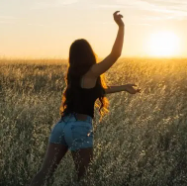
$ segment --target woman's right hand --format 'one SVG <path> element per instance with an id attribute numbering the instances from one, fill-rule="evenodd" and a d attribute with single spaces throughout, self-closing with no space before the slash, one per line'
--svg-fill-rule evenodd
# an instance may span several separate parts
<path id="1" fill-rule="evenodd" d="M 124 26 L 124 23 L 122 19 L 123 17 L 123 15 L 119 14 L 117 14 L 121 11 L 116 11 L 115 13 L 114 11 L 113 17 L 114 15 L 114 19 L 117 24 L 119 27 Z"/>

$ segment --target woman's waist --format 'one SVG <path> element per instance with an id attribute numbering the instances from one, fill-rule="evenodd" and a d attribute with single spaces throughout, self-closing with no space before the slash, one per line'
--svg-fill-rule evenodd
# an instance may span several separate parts
<path id="1" fill-rule="evenodd" d="M 92 117 L 90 115 L 78 113 L 76 112 L 71 112 L 71 113 L 63 117 L 62 115 L 62 119 L 66 122 L 71 122 L 80 121 L 85 122 L 92 123 Z"/>

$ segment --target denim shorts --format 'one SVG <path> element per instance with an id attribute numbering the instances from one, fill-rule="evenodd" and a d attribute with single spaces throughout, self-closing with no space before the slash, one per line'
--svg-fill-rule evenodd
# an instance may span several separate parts
<path id="1" fill-rule="evenodd" d="M 58 123 L 56 123 L 51 132 L 51 134 L 49 138 L 49 142 L 52 143 L 58 144 L 62 144 L 68 147 L 70 151 L 75 151 L 79 149 L 88 148 L 93 147 L 93 135 L 92 118 L 89 116 L 86 117 L 88 118 L 84 121 L 80 120 L 77 120 L 74 113 L 72 113 L 64 117 L 62 117 Z"/>

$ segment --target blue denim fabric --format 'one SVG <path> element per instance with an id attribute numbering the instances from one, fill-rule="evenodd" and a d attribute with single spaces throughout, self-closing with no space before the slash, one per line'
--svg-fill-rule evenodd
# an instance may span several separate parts
<path id="1" fill-rule="evenodd" d="M 93 147 L 93 134 L 92 119 L 89 115 L 85 121 L 77 120 L 74 114 L 75 113 L 73 113 L 60 119 L 60 120 L 53 128 L 51 134 L 49 138 L 49 142 L 52 143 L 58 144 L 62 144 L 68 147 L 71 151 L 75 151 L 79 149 Z"/>

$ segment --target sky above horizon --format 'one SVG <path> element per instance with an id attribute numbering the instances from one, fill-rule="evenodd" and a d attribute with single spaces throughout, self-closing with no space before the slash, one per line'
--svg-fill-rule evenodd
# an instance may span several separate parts
<path id="1" fill-rule="evenodd" d="M 113 13 L 118 9 L 124 17 L 125 29 L 125 36 L 122 56 L 133 56 L 140 57 L 151 56 L 154 54 L 162 54 L 164 51 L 154 51 L 156 47 L 152 47 L 152 54 L 150 51 L 150 40 L 158 49 L 161 44 L 155 42 L 163 35 L 163 40 L 167 33 L 172 33 L 175 37 L 171 36 L 166 40 L 167 44 L 163 44 L 165 48 L 175 45 L 177 45 L 168 52 L 170 56 L 179 57 L 187 57 L 187 1 L 185 0 L 98 0 L 0 0 L 0 57 L 13 57 L 36 58 L 43 58 L 47 57 L 54 58 L 68 58 L 69 48 L 73 41 L 80 38 L 84 38 L 89 41 L 96 54 L 100 57 L 104 57 L 110 53 L 116 37 L 118 27 L 113 20 Z M 177 36 L 177 42 L 170 43 L 170 40 L 175 39 Z M 164 50 L 166 54 L 168 51 Z M 166 33 L 165 35 L 161 33 Z"/>

